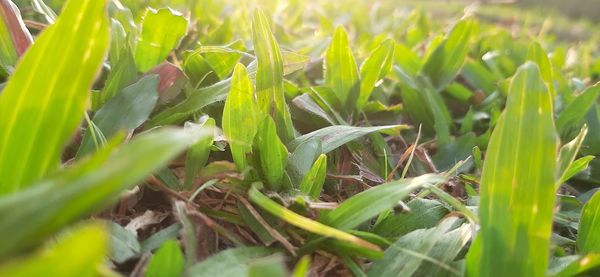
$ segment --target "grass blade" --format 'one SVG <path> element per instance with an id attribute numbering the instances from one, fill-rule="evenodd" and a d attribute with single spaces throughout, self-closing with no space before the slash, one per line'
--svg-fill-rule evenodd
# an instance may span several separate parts
<path id="1" fill-rule="evenodd" d="M 258 127 L 255 142 L 256 149 L 260 164 L 262 174 L 265 178 L 270 189 L 276 191 L 280 191 L 288 156 L 288 152 L 285 146 L 278 137 L 274 121 L 270 116 L 266 116 Z"/>
<path id="2" fill-rule="evenodd" d="M 177 47 L 183 37 L 187 33 L 188 22 L 186 18 L 171 9 L 162 9 L 158 10 L 148 9 L 144 15 L 141 32 L 135 53 L 135 60 L 138 71 L 145 72 L 164 61 L 172 50 Z"/>
<path id="3" fill-rule="evenodd" d="M 600 94 L 600 84 L 596 84 L 593 86 L 586 89 L 577 96 L 576 96 L 574 100 L 568 104 L 558 116 L 556 123 L 556 127 L 560 135 L 564 137 L 574 130 L 576 132 L 582 126 L 586 115 L 594 105 Z"/>
<path id="4" fill-rule="evenodd" d="M 184 267 L 184 260 L 183 255 L 179 246 L 178 242 L 174 240 L 166 240 L 163 244 L 152 257 L 148 264 L 145 272 L 145 276 L 150 277 L 173 276 L 179 276 L 183 273 Z"/>
<path id="5" fill-rule="evenodd" d="M 343 110 L 350 111 L 354 110 L 355 104 L 360 92 L 359 75 L 357 65 L 349 45 L 348 37 L 344 28 L 340 26 L 336 28 L 333 39 L 327 51 L 324 63 L 324 74 L 325 82 L 335 93 L 344 108 Z"/>
<path id="6" fill-rule="evenodd" d="M 367 102 L 377 82 L 386 76 L 390 71 L 392 66 L 394 54 L 395 44 L 392 39 L 386 39 L 370 54 L 360 67 L 360 74 L 361 78 L 360 85 L 360 94 L 356 103 L 358 110 L 361 110 Z"/>
<path id="7" fill-rule="evenodd" d="M 559 178 L 556 184 L 557 188 L 580 171 L 586 168 L 588 163 L 595 157 L 593 156 L 587 156 L 580 159 L 576 161 L 575 159 L 577 156 L 587 134 L 587 126 L 584 126 L 580 131 L 578 135 L 570 142 L 564 145 L 560 148 L 558 160 L 558 174 Z"/>
<path id="8" fill-rule="evenodd" d="M 403 179 L 376 186 L 351 197 L 343 202 L 335 209 L 325 215 L 324 220 L 330 225 L 345 230 L 351 229 L 355 228 L 364 222 L 395 206 L 411 192 L 427 184 L 443 182 L 444 178 L 438 175 L 432 174 L 428 174 L 410 179 Z"/>
<path id="9" fill-rule="evenodd" d="M 322 144 L 322 154 L 325 154 L 351 141 L 374 132 L 392 129 L 397 129 L 401 130 L 407 127 L 406 125 L 394 125 L 370 127 L 358 127 L 342 125 L 335 126 L 331 126 L 320 129 L 296 138 L 288 144 L 288 148 L 293 151 L 300 145 L 311 140 L 319 140 Z"/>
<path id="10" fill-rule="evenodd" d="M 420 229 L 412 232 L 402 237 L 387 249 L 383 258 L 375 262 L 368 272 L 368 276 L 455 276 L 459 275 L 458 271 L 447 264 L 453 261 L 461 249 L 469 240 L 471 236 L 471 230 L 469 226 L 465 224 L 458 228 L 453 230 L 453 226 L 459 219 L 455 217 L 451 217 L 444 220 L 436 227 L 429 229 Z"/>
<path id="11" fill-rule="evenodd" d="M 157 90 L 159 82 L 157 75 L 151 75 L 143 78 L 136 83 L 128 87 L 112 98 L 94 115 L 93 122 L 105 138 L 109 139 L 120 131 L 125 131 L 129 133 L 146 121 L 156 104 L 159 96 Z M 77 154 L 78 158 L 94 151 L 94 145 L 90 127 L 85 133 Z"/>
<path id="12" fill-rule="evenodd" d="M 589 201 L 585 205 L 582 211 L 577 240 L 577 247 L 580 253 L 588 253 L 592 252 L 596 253 L 600 253 L 600 233 L 597 232 L 600 230 L 600 193 L 595 193 Z"/>
<path id="13" fill-rule="evenodd" d="M 326 237 L 334 238 L 343 241 L 351 243 L 361 247 L 376 251 L 380 251 L 379 247 L 373 244 L 348 233 L 339 230 L 312 220 L 285 208 L 261 193 L 255 186 L 253 186 L 249 191 L 250 200 L 268 212 L 281 219 L 297 227 L 316 234 Z"/>
<path id="14" fill-rule="evenodd" d="M 57 243 L 30 256 L 0 265 L 0 276 L 62 276 L 66 277 L 93 276 L 100 276 L 99 271 L 102 267 L 108 250 L 108 236 L 104 226 L 98 223 L 88 223 L 75 229 L 58 239 Z M 68 266 L 65 266 L 65 260 L 69 261 Z"/>
<path id="15" fill-rule="evenodd" d="M 475 243 L 469 252 L 468 267 L 469 276 L 499 276 L 503 275 L 544 276 L 548 263 L 549 244 L 552 224 L 552 212 L 554 201 L 554 187 L 557 164 L 557 137 L 553 122 L 552 105 L 550 95 L 536 65 L 531 62 L 520 67 L 512 81 L 506 107 L 493 132 L 488 147 L 488 153 L 483 168 L 480 191 L 479 214 L 481 222 L 481 230 Z"/>
<path id="16" fill-rule="evenodd" d="M 238 64 L 235 68 L 231 82 L 231 88 L 223 110 L 222 128 L 225 135 L 229 142 L 233 160 L 240 171 L 244 170 L 247 165 L 246 155 L 252 151 L 253 140 L 258 128 L 260 110 L 254 99 L 254 91 L 252 83 L 248 76 L 245 68 L 242 64 Z M 244 125 L 244 129 L 239 127 Z"/>
<path id="17" fill-rule="evenodd" d="M 259 105 L 263 113 L 270 114 L 275 121 L 278 133 L 283 142 L 286 143 L 295 137 L 294 131 L 288 106 L 285 101 L 284 92 L 283 74 L 284 70 L 284 63 L 280 49 L 274 36 L 271 31 L 267 18 L 262 11 L 258 10 L 254 13 L 252 24 L 253 42 L 258 62 L 256 78 L 256 93 Z"/>
<path id="18" fill-rule="evenodd" d="M 160 168 L 199 138 L 211 133 L 194 133 L 169 129 L 163 129 L 139 136 L 127 144 L 115 151 L 110 147 L 96 153 L 90 159 L 79 162 L 66 170 L 29 188 L 18 193 L 0 198 L 0 235 L 12 238 L 0 246 L 0 257 L 32 246 L 54 233 L 65 225 L 93 212 L 101 209 L 108 205 L 124 190 L 132 187 L 156 170 Z"/>
<path id="19" fill-rule="evenodd" d="M 302 180 L 300 184 L 300 190 L 308 195 L 314 199 L 318 199 L 321 193 L 322 188 L 325 181 L 327 168 L 327 157 L 325 154 L 321 154 L 317 159 L 312 166 L 308 171 Z"/>
<path id="20" fill-rule="evenodd" d="M 44 31 L 38 38 L 35 44 L 25 53 L 0 98 L 0 177 L 0 195 L 15 191 L 36 181 L 50 170 L 57 168 L 63 147 L 77 127 L 83 117 L 88 97 L 88 91 L 105 55 L 108 45 L 108 22 L 105 9 L 105 1 L 89 0 L 71 1 L 66 2 L 63 12 L 57 22 Z"/>
<path id="21" fill-rule="evenodd" d="M 441 42 L 428 58 L 423 66 L 422 71 L 429 78 L 431 82 L 438 91 L 442 89 L 455 78 L 463 64 L 469 48 L 468 44 L 474 32 L 476 22 L 468 18 L 459 21 L 447 35 L 445 39 Z"/>

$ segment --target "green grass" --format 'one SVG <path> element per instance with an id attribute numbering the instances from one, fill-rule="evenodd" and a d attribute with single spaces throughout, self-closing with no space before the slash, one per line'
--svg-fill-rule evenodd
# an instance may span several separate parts
<path id="1" fill-rule="evenodd" d="M 549 16 L 510 5 L 408 1 L 402 4 L 389 0 L 312 1 L 304 0 L 209 1 L 173 0 L 59 0 L 7 1 L 0 1 L 0 233 L 0 276 L 432 276 L 594 276 L 600 273 L 600 163 L 594 158 L 600 155 L 600 34 L 595 23 L 576 21 L 554 14 Z"/>

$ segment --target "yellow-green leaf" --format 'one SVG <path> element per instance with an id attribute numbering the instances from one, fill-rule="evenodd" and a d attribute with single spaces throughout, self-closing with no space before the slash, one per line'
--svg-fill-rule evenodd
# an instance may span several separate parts
<path id="1" fill-rule="evenodd" d="M 550 93 L 554 97 L 553 74 L 554 76 L 552 65 L 549 59 L 547 54 L 539 43 L 535 42 L 532 42 L 529 47 L 527 55 L 527 59 L 534 62 L 538 65 L 542 77 L 548 87 Z"/>
<path id="2" fill-rule="evenodd" d="M 326 214 L 324 220 L 330 225 L 345 230 L 351 229 L 355 228 L 367 220 L 376 216 L 382 212 L 391 208 L 396 205 L 411 192 L 427 184 L 433 184 L 443 182 L 444 178 L 438 175 L 432 174 L 427 174 L 415 178 L 407 179 L 403 179 L 376 186 L 353 196 L 343 202 L 334 210 Z"/>
<path id="3" fill-rule="evenodd" d="M 287 149 L 278 137 L 274 121 L 270 116 L 266 116 L 262 121 L 258 127 L 255 139 L 255 145 L 259 160 L 262 173 L 265 178 L 270 189 L 276 191 L 280 190 L 288 155 Z"/>
<path id="4" fill-rule="evenodd" d="M 178 276 L 182 276 L 181 275 L 184 269 L 184 260 L 183 255 L 179 246 L 178 242 L 174 240 L 166 240 L 163 244 L 156 252 L 152 257 L 146 269 L 145 276 L 150 277 Z"/>
<path id="5" fill-rule="evenodd" d="M 427 59 L 422 69 L 423 73 L 428 76 L 434 86 L 437 90 L 441 90 L 455 78 L 463 64 L 469 48 L 468 43 L 474 31 L 476 22 L 472 19 L 468 18 L 458 22 L 439 45 L 435 49 Z"/>
<path id="6" fill-rule="evenodd" d="M 223 132 L 228 140 L 234 162 L 240 171 L 244 170 L 247 165 L 246 155 L 252 151 L 253 140 L 258 128 L 260 111 L 258 106 L 255 102 L 253 85 L 247 74 L 245 67 L 241 63 L 235 66 L 231 83 L 231 87 L 224 106 L 222 124 Z"/>
<path id="7" fill-rule="evenodd" d="M 186 33 L 188 23 L 187 19 L 180 14 L 167 8 L 158 10 L 148 9 L 144 15 L 141 34 L 138 41 L 135 53 L 135 60 L 137 68 L 140 72 L 146 72 L 166 59 L 170 52 L 179 45 L 180 41 Z"/>
<path id="8" fill-rule="evenodd" d="M 480 191 L 479 213 L 481 228 L 475 243 L 469 252 L 467 265 L 469 276 L 544 276 L 548 265 L 549 245 L 552 226 L 552 214 L 554 202 L 554 184 L 557 177 L 557 154 L 558 142 L 553 120 L 553 114 L 551 97 L 538 68 L 535 64 L 528 62 L 519 68 L 512 80 L 505 110 L 498 121 L 489 141 L 487 156 L 483 168 Z"/>
<path id="9" fill-rule="evenodd" d="M 4 264 L 0 264 L 0 276 L 52 276 L 75 277 L 91 277 L 100 275 L 98 270 L 103 266 L 108 249 L 108 236 L 105 227 L 98 223 L 88 223 L 67 233 L 63 236 L 59 237 L 57 242 L 49 245 L 46 249 L 41 249 L 29 256 L 11 261 Z"/>
<path id="10" fill-rule="evenodd" d="M 82 217 L 98 211 L 112 203 L 121 192 L 136 185 L 150 174 L 163 166 L 197 140 L 213 134 L 210 132 L 193 132 L 163 128 L 138 136 L 130 142 L 115 150 L 115 140 L 109 142 L 107 146 L 90 157 L 76 163 L 67 169 L 41 181 L 35 185 L 11 195 L 0 197 L 0 236 L 12 238 L 0 244 L 0 258 L 35 245 L 64 226 Z"/>
<path id="11" fill-rule="evenodd" d="M 297 227 L 305 230 L 325 237 L 329 237 L 354 244 L 371 250 L 380 251 L 379 247 L 373 244 L 348 233 L 320 223 L 300 215 L 280 205 L 263 194 L 253 185 L 249 191 L 250 200 L 255 203 L 268 212 Z"/>
<path id="12" fill-rule="evenodd" d="M 324 73 L 325 83 L 332 89 L 344 108 L 350 111 L 354 109 L 359 93 L 360 86 L 359 81 L 359 75 L 357 65 L 349 45 L 348 37 L 343 27 L 339 25 L 336 29 L 332 42 L 327 50 L 324 62 Z"/>
<path id="13" fill-rule="evenodd" d="M 325 181 L 326 176 L 327 164 L 327 157 L 325 154 L 321 154 L 308 171 L 302 180 L 300 186 L 300 190 L 315 199 L 318 199 L 321 193 L 322 188 Z"/>
<path id="14" fill-rule="evenodd" d="M 38 38 L 35 44 L 25 53 L 0 97 L 0 182 L 0 194 L 13 192 L 36 181 L 50 170 L 57 168 L 60 160 L 62 149 L 83 118 L 90 88 L 106 52 L 108 44 L 108 22 L 105 9 L 106 1 L 90 0 L 71 0 L 66 3 L 63 11 L 56 23 L 44 31 Z"/>
<path id="15" fill-rule="evenodd" d="M 262 11 L 256 9 L 252 23 L 252 27 L 254 50 L 257 57 L 258 65 L 256 76 L 256 93 L 259 105 L 263 113 L 272 115 L 277 127 L 277 131 L 281 139 L 285 142 L 292 140 L 295 136 L 290 114 L 289 109 L 285 101 L 283 77 L 284 69 L 284 63 L 280 49 L 270 28 L 267 18 Z"/>
<path id="16" fill-rule="evenodd" d="M 367 102 L 377 82 L 388 74 L 391 69 L 394 55 L 395 44 L 392 39 L 386 39 L 374 50 L 371 53 L 363 63 L 360 68 L 360 74 L 361 78 L 360 85 L 360 94 L 357 100 L 356 105 L 359 110 L 361 110 Z"/>

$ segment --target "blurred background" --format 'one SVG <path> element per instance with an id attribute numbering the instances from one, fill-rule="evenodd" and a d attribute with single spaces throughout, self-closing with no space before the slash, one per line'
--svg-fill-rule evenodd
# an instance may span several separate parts
<path id="1" fill-rule="evenodd" d="M 528 8 L 542 10 L 546 12 L 558 12 L 573 18 L 585 18 L 596 22 L 600 21 L 600 0 L 510 0 L 415 0 L 411 1 L 399 0 L 391 0 L 390 2 L 400 5 L 405 4 L 414 4 L 420 2 L 444 2 L 448 4 L 467 4 L 477 2 L 489 5 L 499 4 L 517 6 L 523 6 Z M 139 0 L 121 0 L 124 4 L 141 3 L 155 4 L 160 2 L 165 3 L 195 2 L 199 5 L 203 5 L 210 2 L 217 4 L 221 2 L 232 3 L 228 0 Z M 55 9 L 59 7 L 65 0 L 45 0 L 44 2 L 48 4 Z M 237 0 L 236 2 L 242 3 L 249 2 L 274 2 L 272 1 L 259 1 Z M 321 3 L 328 2 L 332 0 L 309 0 L 307 2 Z M 18 0 L 14 2 L 31 2 L 32 0 Z M 33 0 L 35 2 L 40 0 Z"/>

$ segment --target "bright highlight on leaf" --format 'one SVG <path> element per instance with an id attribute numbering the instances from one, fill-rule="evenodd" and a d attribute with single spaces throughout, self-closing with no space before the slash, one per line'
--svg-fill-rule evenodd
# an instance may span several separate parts
<path id="1" fill-rule="evenodd" d="M 544 276 L 548 265 L 548 254 L 552 222 L 552 213 L 554 202 L 554 188 L 557 153 L 557 135 L 554 127 L 551 98 L 540 74 L 539 68 L 533 63 L 527 63 L 520 67 L 512 81 L 506 107 L 493 132 L 488 147 L 488 152 L 483 168 L 480 192 L 479 215 L 481 222 L 481 228 L 475 243 L 469 251 L 468 264 L 469 276 L 494 276 L 512 274 L 527 276 Z"/>
<path id="2" fill-rule="evenodd" d="M 254 89 L 252 83 L 247 74 L 245 67 L 239 63 L 235 68 L 231 82 L 231 87 L 223 111 L 223 131 L 228 140 L 230 146 L 233 159 L 240 171 L 245 169 L 247 165 L 246 155 L 251 153 L 253 141 L 261 118 L 259 108 L 254 99 Z"/>
<path id="3" fill-rule="evenodd" d="M 91 0 L 72 1 L 67 1 L 60 19 L 41 34 L 31 48 L 25 53 L 10 80 L 0 96 L 0 173 L 0 195 L 14 192 L 37 181 L 49 171 L 58 168 L 62 149 L 81 121 L 87 102 L 89 90 L 101 64 L 108 46 L 108 21 L 105 8 L 105 1 Z M 69 54 L 64 56 L 66 50 Z"/>
<path id="4" fill-rule="evenodd" d="M 170 9 L 162 9 L 158 10 L 148 9 L 143 18 L 142 28 L 135 52 L 135 60 L 137 68 L 140 72 L 146 72 L 163 61 L 174 48 L 178 46 L 181 40 L 187 31 L 188 20 L 180 14 Z"/>
<path id="5" fill-rule="evenodd" d="M 348 37 L 344 28 L 340 26 L 336 30 L 331 43 L 327 51 L 324 65 L 325 71 L 324 75 L 326 84 L 333 89 L 334 93 L 342 104 L 344 109 L 353 109 L 359 95 L 360 86 L 359 81 L 359 75 L 357 65 L 349 45 Z"/>

